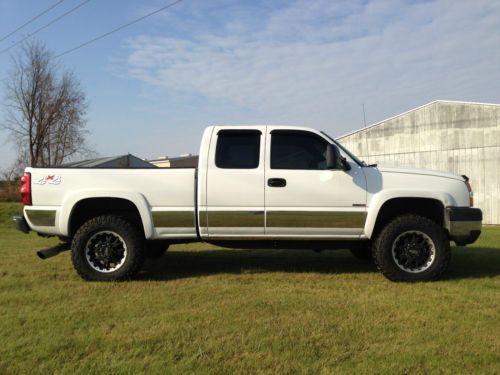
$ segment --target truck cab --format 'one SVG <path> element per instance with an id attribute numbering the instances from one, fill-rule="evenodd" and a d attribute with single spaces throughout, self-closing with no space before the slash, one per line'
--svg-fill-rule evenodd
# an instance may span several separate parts
<path id="1" fill-rule="evenodd" d="M 243 127 L 212 127 L 207 129 L 204 138 L 209 144 L 202 146 L 198 184 L 200 236 L 206 239 L 223 239 L 233 237 L 255 239 L 358 239 L 363 237 L 363 230 L 366 219 L 367 182 L 361 166 L 346 156 L 341 156 L 337 147 L 322 133 L 311 129 L 276 126 L 247 126 Z"/>

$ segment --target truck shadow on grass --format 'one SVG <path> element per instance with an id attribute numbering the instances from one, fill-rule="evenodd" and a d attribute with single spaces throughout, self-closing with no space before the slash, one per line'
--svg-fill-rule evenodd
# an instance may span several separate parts
<path id="1" fill-rule="evenodd" d="M 326 251 L 319 253 L 301 250 L 237 250 L 218 249 L 214 250 L 190 251 L 170 251 L 160 259 L 147 260 L 139 278 L 151 280 L 167 280 L 190 277 L 213 275 L 225 273 L 240 274 L 285 272 L 294 273 L 329 273 L 336 274 L 377 272 L 375 266 L 369 262 L 356 259 L 347 251 Z"/>
<path id="2" fill-rule="evenodd" d="M 171 280 L 183 278 L 213 275 L 227 273 L 235 274 L 268 273 L 280 272 L 295 273 L 351 274 L 372 273 L 378 273 L 377 269 L 371 262 L 356 259 L 347 251 L 325 251 L 321 253 L 316 253 L 312 251 L 294 250 L 234 250 L 219 249 L 215 250 L 187 251 L 173 251 L 158 259 L 148 260 L 138 278 L 140 280 Z M 500 275 L 500 249 L 488 248 L 453 248 L 451 265 L 444 278 L 445 280 L 458 279 L 492 277 Z"/>
<path id="3" fill-rule="evenodd" d="M 484 247 L 453 247 L 450 267 L 445 275 L 444 279 L 455 279 L 480 278 L 500 276 L 500 248 Z"/>

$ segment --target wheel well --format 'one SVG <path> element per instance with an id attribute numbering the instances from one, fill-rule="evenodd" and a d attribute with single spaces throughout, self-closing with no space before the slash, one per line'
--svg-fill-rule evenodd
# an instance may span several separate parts
<path id="1" fill-rule="evenodd" d="M 384 203 L 379 212 L 377 218 L 372 236 L 373 239 L 387 223 L 398 216 L 406 214 L 416 214 L 428 218 L 441 226 L 444 226 L 444 205 L 439 201 L 434 199 L 420 198 L 394 198 Z"/>
<path id="2" fill-rule="evenodd" d="M 82 224 L 91 218 L 102 215 L 116 215 L 124 217 L 139 228 L 144 234 L 144 231 L 140 214 L 135 204 L 128 200 L 119 198 L 87 198 L 76 203 L 71 212 L 69 224 L 69 233 L 70 237 L 73 237 L 75 233 Z"/>

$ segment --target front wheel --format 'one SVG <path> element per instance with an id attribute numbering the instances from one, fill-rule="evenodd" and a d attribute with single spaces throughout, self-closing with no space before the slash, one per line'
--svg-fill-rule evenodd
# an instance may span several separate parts
<path id="1" fill-rule="evenodd" d="M 386 277 L 393 281 L 404 281 L 408 282 L 425 281 L 430 281 L 439 279 L 449 266 L 451 252 L 448 238 L 444 229 L 432 220 L 421 216 L 413 215 L 403 215 L 391 221 L 382 230 L 374 242 L 373 251 L 373 256 L 377 266 Z"/>
<path id="2" fill-rule="evenodd" d="M 135 276 L 141 268 L 144 261 L 144 238 L 138 229 L 123 217 L 112 215 L 103 215 L 91 219 L 84 223 L 77 231 L 72 242 L 72 262 L 79 275 L 84 279 L 94 281 L 117 281 L 129 279 Z"/>

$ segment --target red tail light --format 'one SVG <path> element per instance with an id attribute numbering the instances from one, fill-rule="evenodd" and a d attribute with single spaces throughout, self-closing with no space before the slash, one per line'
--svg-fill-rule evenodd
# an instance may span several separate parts
<path id="1" fill-rule="evenodd" d="M 20 192 L 21 192 L 22 201 L 24 205 L 32 205 L 31 183 L 31 174 L 27 172 L 26 172 L 21 179 L 22 184 Z"/>

